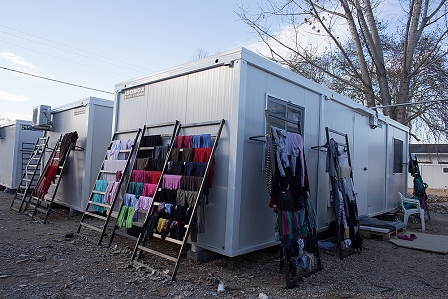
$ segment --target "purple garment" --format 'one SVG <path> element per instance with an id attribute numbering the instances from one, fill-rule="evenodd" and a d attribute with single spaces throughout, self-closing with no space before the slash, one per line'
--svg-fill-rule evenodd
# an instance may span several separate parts
<path id="1" fill-rule="evenodd" d="M 116 196 L 118 189 L 119 182 L 117 182 L 109 181 L 108 186 L 107 186 L 104 198 L 104 202 L 112 204 Z"/>
<path id="2" fill-rule="evenodd" d="M 170 189 L 174 189 L 175 190 L 180 189 L 180 185 L 182 176 L 180 175 L 173 175 L 165 174 L 163 175 L 162 188 Z"/>
<path id="3" fill-rule="evenodd" d="M 136 204 L 133 218 L 135 218 L 138 213 L 138 210 L 141 209 L 147 211 L 149 210 L 152 204 L 153 200 L 153 198 L 152 197 L 140 196 L 138 199 L 137 204 Z"/>

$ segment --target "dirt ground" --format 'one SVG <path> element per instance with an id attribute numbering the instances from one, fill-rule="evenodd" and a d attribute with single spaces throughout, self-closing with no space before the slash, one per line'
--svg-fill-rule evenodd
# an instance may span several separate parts
<path id="1" fill-rule="evenodd" d="M 46 224 L 32 220 L 30 216 L 9 209 L 14 194 L 0 191 L 0 298 L 178 298 L 333 298 L 446 298 L 448 291 L 448 259 L 446 255 L 408 249 L 399 247 L 392 243 L 378 239 L 365 239 L 363 251 L 341 260 L 330 251 L 321 251 L 322 270 L 303 280 L 296 288 L 286 289 L 284 276 L 277 261 L 279 250 L 274 247 L 232 258 L 219 256 L 211 261 L 200 263 L 185 258 L 180 266 L 176 281 L 169 281 L 165 276 L 147 269 L 130 266 L 130 255 L 135 243 L 117 235 L 111 247 L 98 246 L 92 241 L 97 236 L 88 230 L 84 230 L 70 238 L 66 234 L 76 232 L 81 215 L 69 216 L 68 211 L 61 209 L 61 214 L 51 214 Z M 447 192 L 434 192 L 430 197 L 431 220 L 427 221 L 427 233 L 448 235 Z M 173 264 L 164 260 L 155 260 L 155 269 L 171 269 Z M 419 230 L 420 224 L 411 222 L 405 233 Z M 222 281 L 225 290 L 218 293 L 218 285 Z"/>

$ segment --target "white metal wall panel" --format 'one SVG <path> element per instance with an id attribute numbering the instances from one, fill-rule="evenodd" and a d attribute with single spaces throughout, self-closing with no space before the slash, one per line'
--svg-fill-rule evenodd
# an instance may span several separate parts
<path id="1" fill-rule="evenodd" d="M 368 190 L 369 175 L 370 173 L 374 174 L 375 172 L 369 168 L 370 155 L 371 153 L 369 143 L 365 141 L 369 136 L 370 130 L 372 130 L 369 125 L 369 116 L 354 112 L 355 121 L 353 133 L 354 144 L 349 144 L 350 148 L 351 159 L 354 185 L 358 193 L 357 202 L 359 216 L 366 215 L 368 208 L 368 199 L 369 195 Z"/>
<path id="2" fill-rule="evenodd" d="M 233 75 L 234 69 L 227 66 L 224 66 L 188 75 L 188 87 L 186 107 L 184 109 L 185 116 L 184 118 L 186 123 L 191 123 L 218 119 L 222 119 L 224 114 L 227 118 L 230 114 L 231 104 L 230 100 L 233 94 Z"/>
<path id="3" fill-rule="evenodd" d="M 0 154 L 2 158 L 0 160 L 0 181 L 1 185 L 8 188 L 13 189 L 13 172 L 16 164 L 17 148 L 17 138 L 16 133 L 17 129 L 15 123 L 7 126 L 2 126 L 2 134 L 3 138 L 0 141 Z"/>
<path id="4" fill-rule="evenodd" d="M 184 125 L 194 123 L 225 119 L 227 121 L 223 129 L 217 150 L 215 154 L 214 178 L 209 197 L 209 203 L 206 207 L 206 233 L 198 235 L 198 245 L 215 251 L 222 252 L 229 249 L 225 249 L 227 199 L 229 164 L 229 142 L 231 125 L 229 121 L 234 93 L 234 69 L 228 66 L 221 66 L 197 72 L 190 73 L 165 80 L 161 80 L 146 85 L 146 96 L 124 100 L 123 95 L 119 99 L 117 125 L 118 130 L 132 129 L 148 125 L 172 122 L 178 120 Z M 218 131 L 218 125 L 207 126 L 183 128 L 180 135 L 190 135 L 208 133 L 215 135 Z M 132 114 L 134 120 L 128 120 Z"/>
<path id="5" fill-rule="evenodd" d="M 22 149 L 23 143 L 28 143 L 32 149 L 38 138 L 43 136 L 43 131 L 30 130 L 31 121 L 17 120 L 12 123 L 0 126 L 0 130 L 2 130 L 3 137 L 0 141 L 0 185 L 1 185 L 10 189 L 17 189 L 23 174 L 23 170 L 27 162 L 22 160 Z"/>
<path id="6" fill-rule="evenodd" d="M 353 128 L 354 116 L 352 108 L 346 106 L 332 100 L 322 100 L 322 107 L 321 118 L 322 118 L 320 134 L 321 145 L 326 143 L 325 127 L 335 130 L 341 133 L 348 134 L 348 138 L 349 146 L 353 146 Z M 319 202 L 318 204 L 320 208 L 318 212 L 318 230 L 328 226 L 330 222 L 335 220 L 335 216 L 333 207 L 328 207 L 329 196 L 329 177 L 325 170 L 326 152 L 324 155 L 320 155 L 319 183 Z M 334 138 L 338 142 L 345 143 L 345 139 L 341 136 L 333 134 L 330 134 L 330 138 Z"/>
<path id="7" fill-rule="evenodd" d="M 419 167 L 422 178 L 425 183 L 428 184 L 428 188 L 441 189 L 448 189 L 448 173 L 443 171 L 448 167 L 448 155 L 443 153 L 432 154 L 428 154 L 416 153 L 417 159 L 419 163 Z M 413 178 L 408 172 L 408 188 L 413 189 Z"/>
<path id="8" fill-rule="evenodd" d="M 369 129 L 368 140 L 364 140 L 364 142 L 368 143 L 369 150 L 368 151 L 368 160 L 367 171 L 368 177 L 366 181 L 361 181 L 358 183 L 363 183 L 368 186 L 367 193 L 367 208 L 366 215 L 373 216 L 386 212 L 386 182 L 387 174 L 386 170 L 387 164 L 386 160 L 387 148 L 387 127 L 385 124 L 374 129 Z M 359 138 L 363 138 L 361 135 Z"/>
<path id="9" fill-rule="evenodd" d="M 86 171 L 84 163 L 86 153 L 83 151 L 72 151 L 66 160 L 65 168 L 56 194 L 54 200 L 76 210 L 84 210 L 81 204 L 82 200 L 82 196 L 83 178 L 86 177 Z M 74 109 L 53 113 L 52 112 L 54 129 L 47 132 L 47 136 L 51 136 L 48 143 L 50 148 L 54 148 L 55 145 L 61 134 L 77 131 L 79 137 L 77 141 L 76 145 L 85 148 L 86 146 L 86 126 L 88 122 L 88 115 L 86 110 L 84 114 L 75 115 Z M 48 154 L 45 161 L 48 161 L 50 154 Z"/>
<path id="10" fill-rule="evenodd" d="M 386 207 L 387 210 L 392 210 L 396 208 L 399 201 L 398 192 L 405 194 L 407 190 L 407 172 L 408 152 L 409 145 L 408 140 L 408 134 L 394 126 L 388 124 L 387 149 L 388 153 L 387 155 L 388 159 L 387 166 L 388 166 L 387 173 L 387 179 L 386 184 L 387 188 Z M 394 161 L 393 160 L 394 146 L 393 139 L 395 138 L 403 141 L 403 150 L 402 173 L 394 173 L 393 170 Z"/>
<path id="11" fill-rule="evenodd" d="M 98 175 L 112 137 L 112 116 L 113 112 L 112 107 L 97 105 L 90 103 L 88 106 L 88 115 L 86 131 L 87 140 L 86 140 L 84 149 L 85 157 L 84 164 L 86 176 L 82 180 L 83 183 L 81 203 L 82 211 L 86 206 L 91 192 L 94 187 Z"/>
<path id="12" fill-rule="evenodd" d="M 315 179 L 317 174 L 316 167 L 310 166 L 317 164 L 317 152 L 311 151 L 311 146 L 318 144 L 318 137 L 315 128 L 319 126 L 319 117 L 306 117 L 319 111 L 319 104 L 320 96 L 293 83 L 277 77 L 254 66 L 250 66 L 247 73 L 246 94 L 244 135 L 243 168 L 243 172 L 248 175 L 243 175 L 241 194 L 241 214 L 238 247 L 240 253 L 249 252 L 275 243 L 274 233 L 275 217 L 272 209 L 268 207 L 269 199 L 266 183 L 266 175 L 263 171 L 263 157 L 265 148 L 265 144 L 248 140 L 252 136 L 265 134 L 265 123 L 266 93 L 279 99 L 305 108 L 304 113 L 304 126 L 305 154 L 307 162 L 309 175 L 313 180 L 310 187 L 312 196 L 316 194 L 317 183 Z M 251 211 L 251 213 L 244 213 L 244 211 Z"/>
<path id="13" fill-rule="evenodd" d="M 148 107 L 148 88 L 146 85 L 146 95 L 132 98 L 128 99 L 125 99 L 124 92 L 120 92 L 118 96 L 118 103 L 114 104 L 118 105 L 115 111 L 114 120 L 114 131 L 119 131 L 132 130 L 140 128 L 145 124 Z"/>
<path id="14" fill-rule="evenodd" d="M 99 170 L 104 159 L 106 151 L 111 139 L 113 107 L 111 101 L 93 98 L 88 98 L 77 105 L 75 104 L 71 107 L 67 109 L 61 109 L 55 108 L 52 113 L 54 126 L 53 131 L 47 131 L 47 136 L 50 136 L 49 147 L 53 148 L 60 135 L 63 134 L 77 131 L 78 135 L 78 139 L 76 145 L 85 149 L 72 151 L 66 162 L 64 172 L 54 200 L 60 203 L 75 210 L 82 211 L 84 210 L 93 187 Z M 47 161 L 49 154 L 46 158 Z"/>

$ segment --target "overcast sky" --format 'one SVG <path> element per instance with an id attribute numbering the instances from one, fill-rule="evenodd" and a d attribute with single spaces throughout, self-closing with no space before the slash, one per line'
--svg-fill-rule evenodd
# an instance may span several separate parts
<path id="1" fill-rule="evenodd" d="M 257 0 L 221 1 L 200 0 L 184 1 L 112 1 L 98 0 L 92 1 L 82 0 L 76 1 L 36 0 L 30 1 L 17 0 L 2 2 L 0 24 L 0 117 L 12 119 L 32 120 L 32 108 L 41 105 L 49 105 L 54 108 L 92 96 L 112 100 L 112 94 L 80 88 L 37 78 L 11 71 L 15 70 L 73 84 L 114 93 L 115 84 L 124 81 L 189 62 L 195 55 L 199 49 L 204 49 L 210 55 L 243 46 L 255 51 L 261 47 L 256 34 L 238 18 L 235 12 L 239 10 L 238 6 L 249 6 L 256 12 Z"/>

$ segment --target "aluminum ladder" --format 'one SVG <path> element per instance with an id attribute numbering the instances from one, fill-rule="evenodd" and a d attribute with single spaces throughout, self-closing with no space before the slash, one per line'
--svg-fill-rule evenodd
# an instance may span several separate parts
<path id="1" fill-rule="evenodd" d="M 78 235 L 80 233 L 82 228 L 87 228 L 95 232 L 99 233 L 97 244 L 100 245 L 106 233 L 107 228 L 118 198 L 121 192 L 123 182 L 129 177 L 131 160 L 135 158 L 135 149 L 141 133 L 142 129 L 140 128 L 135 130 L 119 131 L 115 132 L 106 152 L 102 165 L 96 179 L 96 183 L 92 191 L 80 221 L 77 231 Z M 125 142 L 124 136 L 130 136 L 128 135 L 134 136 L 131 148 L 117 150 L 116 153 L 124 155 L 126 159 L 113 161 L 122 161 L 123 167 L 118 170 L 105 169 L 106 162 L 111 160 L 108 155 L 113 148 L 114 143 L 119 142 Z M 102 203 L 100 198 L 104 198 L 105 192 L 97 190 L 98 188 L 97 184 L 98 184 L 102 181 L 111 181 L 117 177 L 117 171 L 121 172 L 117 181 L 117 191 L 111 200 L 113 202 Z"/>
<path id="2" fill-rule="evenodd" d="M 27 198 L 33 191 L 36 184 L 40 177 L 37 175 L 41 168 L 41 162 L 48 145 L 49 137 L 42 137 L 37 139 L 28 162 L 22 175 L 21 180 L 13 198 L 10 208 L 20 213 L 23 207 L 26 202 Z"/>

